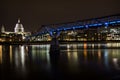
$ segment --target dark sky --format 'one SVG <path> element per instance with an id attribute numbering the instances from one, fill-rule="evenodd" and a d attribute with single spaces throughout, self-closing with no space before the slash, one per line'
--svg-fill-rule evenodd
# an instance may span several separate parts
<path id="1" fill-rule="evenodd" d="M 39 29 L 40 26 L 46 24 L 58 23 L 65 22 L 69 22 L 83 19 L 87 19 L 92 18 L 104 16 L 114 14 L 120 13 L 120 0 L 47 0 L 49 1 L 45 0 L 0 0 L 0 26 L 3 24 L 8 31 L 13 31 L 18 18 L 20 18 L 23 25 L 25 29 L 25 31 L 34 31 L 38 29 Z"/>

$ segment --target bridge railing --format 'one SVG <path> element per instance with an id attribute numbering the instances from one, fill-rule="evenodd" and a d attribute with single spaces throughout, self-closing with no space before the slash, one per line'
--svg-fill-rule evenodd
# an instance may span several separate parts
<path id="1" fill-rule="evenodd" d="M 42 26 L 38 32 L 34 34 L 33 33 L 30 37 L 29 35 L 29 38 L 35 36 L 43 35 L 51 32 L 66 31 L 70 30 L 85 29 L 91 28 L 94 27 L 98 27 L 107 26 L 108 27 L 109 26 L 120 25 L 120 14 L 115 14 L 117 15 L 112 15 L 103 17 L 95 18 L 83 20 L 74 21 L 74 22 L 61 23 L 57 24 L 43 25 Z M 48 30 L 46 30 L 47 27 Z"/>

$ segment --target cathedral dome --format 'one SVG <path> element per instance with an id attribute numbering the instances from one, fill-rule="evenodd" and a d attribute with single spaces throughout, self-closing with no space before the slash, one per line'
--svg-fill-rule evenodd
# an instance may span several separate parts
<path id="1" fill-rule="evenodd" d="M 24 28 L 22 24 L 20 23 L 20 19 L 18 19 L 18 23 L 16 25 L 14 29 L 14 32 L 24 32 Z"/>

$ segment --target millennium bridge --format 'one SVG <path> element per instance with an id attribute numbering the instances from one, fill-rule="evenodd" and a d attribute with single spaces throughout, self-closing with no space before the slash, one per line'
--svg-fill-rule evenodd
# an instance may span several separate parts
<path id="1" fill-rule="evenodd" d="M 120 14 L 116 14 L 114 15 L 106 16 L 95 18 L 82 20 L 78 20 L 73 22 L 60 23 L 56 24 L 43 25 L 37 30 L 39 31 L 35 33 L 30 36 L 28 36 L 27 35 L 26 40 L 33 41 L 50 41 L 53 39 L 51 38 L 56 38 L 61 41 L 94 41 L 111 40 L 120 40 Z"/>

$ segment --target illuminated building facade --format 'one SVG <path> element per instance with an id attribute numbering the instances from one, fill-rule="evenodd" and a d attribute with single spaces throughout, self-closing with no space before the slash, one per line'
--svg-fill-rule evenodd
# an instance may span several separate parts
<path id="1" fill-rule="evenodd" d="M 24 28 L 22 24 L 20 23 L 20 19 L 18 19 L 18 23 L 15 25 L 14 32 L 11 32 L 5 31 L 5 27 L 3 26 L 2 25 L 0 36 L 0 42 L 9 41 L 24 41 L 26 36 L 30 36 L 31 34 L 31 32 L 24 32 Z"/>
<path id="2" fill-rule="evenodd" d="M 115 26 L 113 25 L 114 26 L 104 27 L 106 26 L 99 27 L 85 28 L 86 29 L 71 30 L 61 31 L 60 36 L 58 38 L 59 41 L 104 41 L 108 40 L 106 41 L 111 40 L 120 40 L 120 25 Z M 52 38 L 51 37 L 47 32 L 46 34 L 42 34 L 42 35 L 35 37 L 37 36 L 31 37 L 31 42 L 32 40 L 37 41 L 51 41 Z"/>
<path id="3" fill-rule="evenodd" d="M 22 24 L 20 23 L 20 19 L 18 19 L 18 23 L 16 25 L 14 29 L 14 32 L 19 33 L 20 32 L 24 32 L 24 28 Z"/>
<path id="4" fill-rule="evenodd" d="M 108 26 L 110 27 L 105 28 L 107 27 L 102 27 L 98 28 L 100 27 L 96 28 L 93 28 L 80 30 L 76 30 L 66 31 L 61 32 L 61 36 L 60 34 L 59 39 L 59 40 L 63 41 L 61 40 L 66 41 L 97 41 L 112 40 L 120 40 L 120 26 Z"/>

